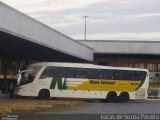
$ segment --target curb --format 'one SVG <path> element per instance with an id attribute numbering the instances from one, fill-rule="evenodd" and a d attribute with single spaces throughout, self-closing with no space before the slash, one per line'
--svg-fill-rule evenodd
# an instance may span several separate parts
<path id="1" fill-rule="evenodd" d="M 0 105 L 1 109 L 0 110 L 0 114 L 5 113 L 12 113 L 14 111 L 31 111 L 42 108 L 46 108 L 49 109 L 54 107 L 55 106 L 67 106 L 80 104 L 83 102 L 81 101 L 75 101 L 55 100 L 57 101 L 53 100 L 55 101 L 51 100 L 41 100 L 43 101 L 37 100 L 0 100 Z"/>

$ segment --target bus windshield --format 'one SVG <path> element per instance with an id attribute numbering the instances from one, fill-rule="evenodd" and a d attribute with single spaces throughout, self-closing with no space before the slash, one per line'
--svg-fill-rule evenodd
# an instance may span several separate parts
<path id="1" fill-rule="evenodd" d="M 19 72 L 17 78 L 18 76 L 17 81 L 17 86 L 19 86 L 29 83 L 33 82 L 33 81 L 35 78 L 37 74 L 42 67 L 43 66 L 30 66 L 26 69 L 28 70 L 24 70 Z"/>

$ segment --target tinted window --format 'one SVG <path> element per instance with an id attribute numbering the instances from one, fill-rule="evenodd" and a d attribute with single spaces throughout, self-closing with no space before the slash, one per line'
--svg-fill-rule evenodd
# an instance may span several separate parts
<path id="1" fill-rule="evenodd" d="M 74 78 L 75 76 L 74 68 L 60 68 L 59 76 L 61 77 L 70 78 Z"/>
<path id="2" fill-rule="evenodd" d="M 47 67 L 46 67 L 41 75 L 41 78 L 50 77 L 54 77 L 58 76 L 59 72 L 59 69 L 55 67 L 51 67 L 49 66 Z"/>
<path id="3" fill-rule="evenodd" d="M 113 77 L 113 71 L 111 70 L 106 70 L 106 79 L 111 79 L 112 81 Z"/>
<path id="4" fill-rule="evenodd" d="M 126 77 L 126 71 L 123 71 L 121 72 L 122 76 L 122 80 L 127 80 Z"/>
<path id="5" fill-rule="evenodd" d="M 122 76 L 121 75 L 121 71 L 115 70 L 112 71 L 113 77 L 113 79 L 116 80 L 121 80 Z"/>
<path id="6" fill-rule="evenodd" d="M 128 80 L 136 80 L 136 72 L 134 71 L 124 71 L 122 77 L 123 75 L 123 79 Z M 124 79 L 124 77 L 125 77 L 125 78 Z"/>
<path id="7" fill-rule="evenodd" d="M 99 79 L 97 78 L 101 79 L 105 79 L 106 77 L 106 71 L 105 70 L 97 69 L 93 69 L 92 72 L 92 78 L 95 79 Z"/>
<path id="8" fill-rule="evenodd" d="M 79 78 L 90 78 L 91 76 L 91 70 L 89 69 L 77 68 L 76 71 L 76 77 Z"/>
<path id="9" fill-rule="evenodd" d="M 146 72 L 136 72 L 136 79 L 139 80 L 145 80 L 146 76 Z"/>

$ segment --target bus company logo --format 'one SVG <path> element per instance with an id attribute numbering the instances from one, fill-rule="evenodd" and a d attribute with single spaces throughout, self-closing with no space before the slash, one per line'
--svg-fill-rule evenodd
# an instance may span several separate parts
<path id="1" fill-rule="evenodd" d="M 18 115 L 5 114 L 2 114 L 1 119 L 4 120 L 18 120 Z"/>
<path id="2" fill-rule="evenodd" d="M 91 79 L 90 84 L 102 84 L 115 85 L 115 81 L 102 81 L 104 80 L 98 81 L 92 80 Z"/>
<path id="3" fill-rule="evenodd" d="M 67 88 L 66 84 L 66 80 L 67 78 L 64 79 L 64 83 L 62 80 L 62 78 L 58 77 L 53 77 L 52 80 L 50 87 L 50 89 L 55 89 L 56 85 L 58 86 L 56 87 L 60 90 L 66 90 Z"/>

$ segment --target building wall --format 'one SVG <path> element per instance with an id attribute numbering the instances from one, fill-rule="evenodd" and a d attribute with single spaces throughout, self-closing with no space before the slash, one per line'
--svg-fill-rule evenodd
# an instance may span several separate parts
<path id="1" fill-rule="evenodd" d="M 160 54 L 160 41 L 147 41 L 135 40 L 137 41 L 133 40 L 125 40 L 127 41 L 121 40 L 77 40 L 81 43 L 85 45 L 94 49 L 94 53 L 103 54 L 136 54 L 134 55 L 139 54 L 149 55 L 147 54 L 154 55 L 160 55 L 159 52 Z"/>

